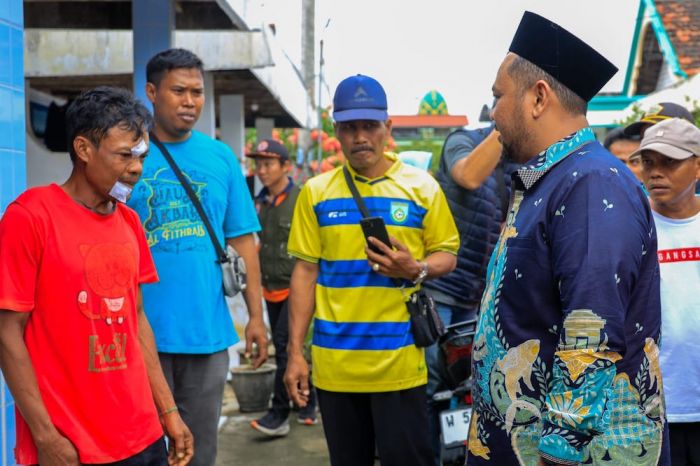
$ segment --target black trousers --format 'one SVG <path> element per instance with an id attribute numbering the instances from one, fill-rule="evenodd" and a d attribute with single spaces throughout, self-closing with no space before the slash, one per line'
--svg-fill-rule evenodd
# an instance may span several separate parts
<path id="1" fill-rule="evenodd" d="M 411 389 L 399 391 L 376 393 L 346 393 L 332 392 L 316 389 L 332 466 L 374 466 L 375 444 L 382 466 L 431 466 L 433 461 L 433 454 L 429 434 L 425 385 Z"/>
<path id="2" fill-rule="evenodd" d="M 693 423 L 669 423 L 670 448 L 671 452 L 671 462 L 672 466 L 700 466 L 700 423 L 697 422 Z"/>
<path id="3" fill-rule="evenodd" d="M 285 418 L 289 415 L 290 409 L 290 401 L 283 378 L 286 370 L 288 358 L 287 351 L 287 346 L 289 338 L 288 313 L 288 299 L 281 302 L 274 302 L 266 301 L 267 310 L 271 329 L 273 344 L 275 348 L 275 357 L 276 369 L 272 405 L 272 410 L 281 417 Z M 310 395 L 308 404 L 307 413 L 314 410 L 316 405 L 316 395 L 312 385 L 310 387 Z"/>

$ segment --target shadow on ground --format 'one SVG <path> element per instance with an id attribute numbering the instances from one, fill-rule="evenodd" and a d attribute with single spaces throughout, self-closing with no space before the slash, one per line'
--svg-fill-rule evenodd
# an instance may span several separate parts
<path id="1" fill-rule="evenodd" d="M 241 413 L 228 383 L 224 395 L 224 405 L 222 414 L 227 417 L 219 432 L 219 448 L 216 466 L 326 466 L 330 465 L 323 429 L 321 422 L 313 426 L 300 425 L 296 421 L 296 412 L 290 413 L 290 432 L 287 436 L 279 438 L 270 438 L 251 428 L 249 422 L 260 417 L 266 413 Z"/>
<path id="2" fill-rule="evenodd" d="M 267 437 L 251 428 L 249 422 L 265 413 L 238 413 L 229 417 L 219 433 L 219 451 L 216 466 L 268 466 L 283 465 L 306 466 L 325 466 L 329 465 L 327 449 L 322 427 L 320 423 L 314 426 L 300 425 L 296 423 L 295 412 L 290 417 L 291 431 L 286 437 L 274 438 Z"/>

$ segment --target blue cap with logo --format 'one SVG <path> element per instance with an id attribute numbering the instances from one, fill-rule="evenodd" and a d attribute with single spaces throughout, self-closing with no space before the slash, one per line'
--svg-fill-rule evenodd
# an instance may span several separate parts
<path id="1" fill-rule="evenodd" d="M 378 81 L 371 77 L 359 74 L 347 78 L 340 82 L 336 89 L 333 101 L 333 119 L 337 122 L 342 122 L 354 120 L 369 120 L 384 121 L 388 120 L 387 105 L 387 99 L 384 89 Z"/>

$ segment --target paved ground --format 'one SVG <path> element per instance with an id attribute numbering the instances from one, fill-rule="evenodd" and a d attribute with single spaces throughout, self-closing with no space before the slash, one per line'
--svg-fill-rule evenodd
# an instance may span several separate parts
<path id="1" fill-rule="evenodd" d="M 216 466 L 274 466 L 278 465 L 301 466 L 328 466 L 329 462 L 326 444 L 321 423 L 314 426 L 304 426 L 296 423 L 296 413 L 292 412 L 290 419 L 291 431 L 286 437 L 271 439 L 256 431 L 250 427 L 250 421 L 259 417 L 265 413 L 240 413 L 231 387 L 227 384 L 224 399 L 223 413 L 226 417 L 220 430 L 219 439 L 219 451 Z"/>

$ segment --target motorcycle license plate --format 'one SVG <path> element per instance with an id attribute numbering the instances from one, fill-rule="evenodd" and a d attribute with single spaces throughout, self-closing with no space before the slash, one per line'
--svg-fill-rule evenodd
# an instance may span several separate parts
<path id="1" fill-rule="evenodd" d="M 447 446 L 457 443 L 463 443 L 467 440 L 468 436 L 470 419 L 472 414 L 472 408 L 463 408 L 461 409 L 448 410 L 440 412 L 440 421 L 443 445 Z"/>

